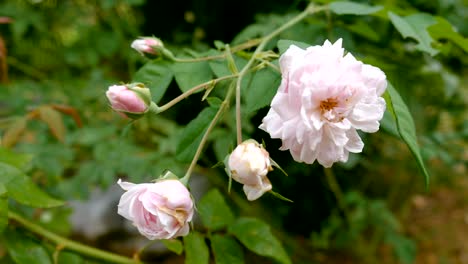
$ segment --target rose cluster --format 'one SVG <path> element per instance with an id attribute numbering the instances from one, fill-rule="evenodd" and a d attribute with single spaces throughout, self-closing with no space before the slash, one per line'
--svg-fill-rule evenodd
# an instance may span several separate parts
<path id="1" fill-rule="evenodd" d="M 350 153 L 360 153 L 364 145 L 357 130 L 370 133 L 377 131 L 386 107 L 385 100 L 381 97 L 387 87 L 386 76 L 379 68 L 360 62 L 350 53 L 345 54 L 341 39 L 332 44 L 328 40 L 322 45 L 313 46 L 303 49 L 292 44 L 279 59 L 282 81 L 271 103 L 271 108 L 259 127 L 274 137 L 282 140 L 281 150 L 289 150 L 294 160 L 311 164 L 316 161 L 327 168 L 337 162 L 346 162 Z M 186 235 L 189 231 L 189 225 L 194 213 L 194 205 L 190 193 L 184 184 L 176 179 L 163 178 L 153 183 L 136 184 L 119 180 L 118 184 L 126 191 L 121 197 L 118 207 L 118 213 L 132 222 L 138 228 L 139 232 L 149 239 L 167 239 Z M 243 184 L 243 190 L 249 201 L 256 200 L 265 193 L 272 191 L 272 185 L 267 175 L 273 166 L 279 167 L 271 158 L 263 146 L 250 138 L 238 145 L 225 159 L 226 173 L 234 180 Z M 151 111 L 158 112 L 158 107 L 151 100 L 150 90 L 142 84 L 111 85 L 106 94 L 114 110 L 128 117 L 137 118 Z M 155 54 L 164 47 L 158 38 L 141 38 L 133 42 L 131 46 L 141 53 Z"/>

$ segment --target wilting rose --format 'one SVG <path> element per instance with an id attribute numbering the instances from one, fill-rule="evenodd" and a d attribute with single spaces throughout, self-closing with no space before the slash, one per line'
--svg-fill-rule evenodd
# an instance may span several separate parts
<path id="1" fill-rule="evenodd" d="M 385 101 L 381 96 L 385 91 L 387 84 L 385 75 L 379 68 L 365 64 L 355 59 L 350 53 L 344 54 L 341 39 L 333 44 L 326 40 L 323 46 L 311 46 L 304 50 L 292 44 L 280 58 L 282 81 L 277 93 L 272 101 L 270 110 L 264 118 L 260 128 L 268 132 L 272 138 L 278 138 L 282 140 L 281 150 L 289 150 L 296 161 L 312 164 L 316 160 L 325 167 L 331 167 L 333 163 L 338 161 L 347 162 L 349 152 L 358 153 L 362 151 L 364 145 L 356 130 L 361 130 L 369 133 L 376 132 L 379 128 L 379 122 L 382 118 L 386 107 Z"/>
<path id="2" fill-rule="evenodd" d="M 227 161 L 227 168 L 232 178 L 239 183 L 244 184 L 243 189 L 249 201 L 256 200 L 266 192 L 272 190 L 272 185 L 266 176 L 269 171 L 272 170 L 269 154 L 259 143 L 253 140 L 245 140 L 242 144 L 238 145 L 230 155 Z"/>
<path id="3" fill-rule="evenodd" d="M 193 202 L 190 194 L 186 187 L 178 180 L 161 180 L 154 183 L 150 183 L 136 184 L 119 180 L 118 183 L 126 192 L 121 196 L 118 206 L 118 213 L 132 222 L 138 228 L 139 232 L 150 240 L 159 239 L 169 239 L 187 235 L 189 231 L 189 223 L 192 219 L 194 210 Z"/>

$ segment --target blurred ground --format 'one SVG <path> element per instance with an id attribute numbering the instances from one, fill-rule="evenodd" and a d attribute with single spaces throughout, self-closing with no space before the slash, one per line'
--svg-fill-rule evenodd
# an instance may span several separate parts
<path id="1" fill-rule="evenodd" d="M 468 264 L 468 178 L 464 177 L 455 180 L 454 186 L 447 187 L 443 186 L 437 186 L 428 196 L 413 196 L 412 201 L 411 210 L 405 219 L 402 219 L 407 231 L 418 243 L 418 249 L 417 264 Z"/>
<path id="2" fill-rule="evenodd" d="M 417 244 L 417 256 L 414 264 L 468 264 L 468 177 L 458 177 L 451 183 L 445 186 L 441 184 L 433 185 L 431 191 L 426 195 L 417 194 L 412 196 L 410 205 L 405 209 L 404 216 L 400 219 L 405 231 Z M 375 260 L 357 259 L 342 252 L 336 252 L 320 255 L 316 258 L 314 263 L 339 264 L 351 264 L 376 263 Z M 379 249 L 378 264 L 399 264 L 394 257 L 391 248 L 383 246 Z"/>

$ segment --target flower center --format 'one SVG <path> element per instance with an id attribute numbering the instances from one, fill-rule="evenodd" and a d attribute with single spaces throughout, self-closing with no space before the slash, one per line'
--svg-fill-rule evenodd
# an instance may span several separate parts
<path id="1" fill-rule="evenodd" d="M 321 101 L 320 104 L 320 109 L 322 113 L 327 112 L 333 109 L 338 103 L 336 99 L 334 98 L 329 98 L 324 101 Z"/>
<path id="2" fill-rule="evenodd" d="M 338 122 L 342 121 L 344 117 L 342 115 L 341 111 L 337 108 L 338 104 L 338 100 L 335 98 L 329 98 L 325 100 L 320 102 L 320 106 L 319 106 L 322 117 L 323 118 L 331 122 Z"/>

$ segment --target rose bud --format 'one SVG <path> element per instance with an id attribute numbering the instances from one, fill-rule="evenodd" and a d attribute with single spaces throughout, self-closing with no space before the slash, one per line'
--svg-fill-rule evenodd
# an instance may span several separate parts
<path id="1" fill-rule="evenodd" d="M 150 240 L 159 239 L 169 239 L 187 235 L 189 231 L 189 223 L 192 219 L 194 211 L 194 205 L 190 194 L 186 187 L 178 180 L 172 179 L 166 179 L 151 183 L 136 184 L 128 182 L 123 182 L 119 179 L 118 184 L 126 191 L 121 197 L 118 206 L 118 213 L 132 222 L 137 228 L 139 232 Z"/>
<path id="2" fill-rule="evenodd" d="M 137 51 L 142 55 L 146 54 L 145 53 L 149 54 L 156 55 L 160 52 L 158 51 L 164 47 L 164 46 L 161 40 L 157 38 L 153 37 L 140 37 L 140 38 L 133 41 L 131 45 L 131 47 Z"/>
<path id="3" fill-rule="evenodd" d="M 272 168 L 269 154 L 259 143 L 254 140 L 245 140 L 242 144 L 238 145 L 228 157 L 226 166 L 228 173 L 234 180 L 242 184 L 244 184 L 243 189 L 249 201 L 256 200 L 266 192 L 271 190 L 272 186 L 266 175 Z"/>
<path id="4" fill-rule="evenodd" d="M 113 109 L 118 112 L 124 114 L 124 115 L 133 119 L 136 119 L 142 116 L 149 111 L 151 107 L 157 107 L 151 100 L 151 96 L 149 88 L 145 87 L 140 83 L 135 84 L 113 85 L 108 88 L 106 95 Z"/>

